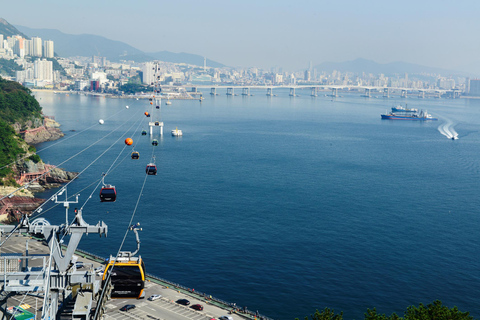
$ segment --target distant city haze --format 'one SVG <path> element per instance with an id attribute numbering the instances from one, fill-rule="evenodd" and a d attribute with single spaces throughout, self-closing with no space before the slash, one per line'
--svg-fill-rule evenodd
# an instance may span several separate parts
<path id="1" fill-rule="evenodd" d="M 233 67 L 256 67 L 265 68 L 278 67 L 294 71 L 328 61 L 338 62 L 363 58 L 382 63 L 400 61 L 475 73 L 480 73 L 480 44 L 478 40 L 480 1 L 351 1 L 303 1 L 266 0 L 220 1 L 216 0 L 150 1 L 98 1 L 86 0 L 77 2 L 54 0 L 38 1 L 28 0 L 23 2 L 3 1 L 1 16 L 12 24 L 36 28 L 56 29 L 69 34 L 93 34 L 127 43 L 145 52 L 169 51 L 194 53 Z"/>

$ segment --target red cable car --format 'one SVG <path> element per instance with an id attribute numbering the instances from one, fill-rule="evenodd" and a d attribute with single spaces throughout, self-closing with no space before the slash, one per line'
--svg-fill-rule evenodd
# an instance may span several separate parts
<path id="1" fill-rule="evenodd" d="M 116 200 L 116 191 L 115 186 L 109 185 L 107 184 L 102 187 L 100 191 L 100 201 L 103 202 L 115 202 Z"/>
<path id="2" fill-rule="evenodd" d="M 153 163 L 149 163 L 146 167 L 146 171 L 147 175 L 156 175 L 157 173 L 157 168 L 155 164 Z"/>

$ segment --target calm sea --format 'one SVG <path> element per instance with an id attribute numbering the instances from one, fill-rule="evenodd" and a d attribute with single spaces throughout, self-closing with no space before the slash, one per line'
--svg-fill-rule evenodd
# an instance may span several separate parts
<path id="1" fill-rule="evenodd" d="M 85 148 L 91 147 L 60 166 L 70 171 L 81 171 L 108 148 L 112 147 L 68 188 L 69 195 L 82 190 L 78 207 L 84 206 L 84 218 L 90 225 L 102 220 L 110 227 L 107 239 L 92 235 L 83 238 L 80 248 L 105 257 L 116 253 L 134 211 L 133 221 L 142 225 L 140 253 L 146 262 L 147 272 L 261 313 L 276 319 L 301 318 L 327 306 L 343 312 L 346 319 L 361 319 L 368 308 L 376 307 L 380 313 L 402 313 L 408 306 L 440 299 L 445 304 L 480 317 L 479 187 L 480 169 L 480 101 L 473 100 L 361 98 L 359 93 L 345 95 L 334 100 L 323 96 L 312 98 L 307 91 L 294 98 L 288 96 L 288 91 L 277 90 L 277 97 L 267 97 L 264 91 L 253 91 L 254 97 L 228 97 L 219 89 L 220 96 L 205 95 L 205 101 L 177 101 L 153 111 L 146 100 L 111 99 L 35 92 L 45 114 L 55 116 L 66 134 L 65 141 L 40 144 L 37 149 L 52 146 L 39 154 L 48 163 L 59 164 Z M 380 120 L 380 114 L 395 105 L 406 102 L 413 108 L 426 109 L 440 121 L 426 123 Z M 119 157 L 105 181 L 116 186 L 118 197 L 116 203 L 100 203 L 94 183 Z M 152 147 L 149 136 L 139 134 L 147 125 L 146 110 L 165 123 L 165 135 L 159 138 L 159 146 Z M 43 215 L 53 224 L 65 221 L 64 208 L 58 207 Z M 122 152 L 125 137 L 132 137 L 140 160 L 130 160 L 131 146 Z M 153 153 L 159 175 L 148 176 L 142 193 L 146 164 L 152 161 Z M 135 237 L 130 233 L 123 249 L 135 251 Z M 168 133 L 177 127 L 183 131 L 183 138 L 174 138 Z M 456 132 L 460 139 L 453 141 L 447 137 Z M 99 119 L 105 119 L 105 125 L 98 125 Z"/>

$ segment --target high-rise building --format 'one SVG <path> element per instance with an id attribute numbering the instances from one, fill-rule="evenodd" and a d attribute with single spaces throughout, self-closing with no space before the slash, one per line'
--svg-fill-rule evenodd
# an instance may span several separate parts
<path id="1" fill-rule="evenodd" d="M 32 38 L 33 44 L 33 51 L 32 56 L 42 57 L 42 39 L 38 37 L 34 37 Z"/>
<path id="2" fill-rule="evenodd" d="M 310 81 L 311 79 L 311 74 L 309 70 L 305 70 L 304 75 L 304 80 L 306 81 Z"/>
<path id="3" fill-rule="evenodd" d="M 143 74 L 142 81 L 143 84 L 152 85 L 155 81 L 154 67 L 154 63 L 151 62 L 147 62 L 143 64 L 142 69 Z"/>
<path id="4" fill-rule="evenodd" d="M 480 96 L 480 79 L 470 79 L 470 84 L 469 95 L 474 96 Z"/>
<path id="5" fill-rule="evenodd" d="M 43 56 L 47 58 L 53 58 L 54 56 L 54 42 L 51 40 L 46 40 L 45 42 L 44 40 L 43 51 Z"/>
<path id="6" fill-rule="evenodd" d="M 7 37 L 6 47 L 4 48 L 8 48 L 13 49 L 14 46 L 17 39 L 15 38 L 17 37 Z"/>
<path id="7" fill-rule="evenodd" d="M 4 46 L 3 45 L 4 38 L 3 34 L 0 34 L 0 48 L 1 50 Z"/>
<path id="8" fill-rule="evenodd" d="M 22 58 L 25 56 L 24 43 L 24 39 L 21 37 L 17 37 L 16 41 L 13 48 L 14 53 L 19 57 Z"/>
<path id="9" fill-rule="evenodd" d="M 44 80 L 53 81 L 53 65 L 52 61 L 48 61 L 48 60 L 43 59 L 41 60 L 36 60 L 34 63 L 34 71 L 35 79 L 38 80 Z"/>
<path id="10" fill-rule="evenodd" d="M 34 41 L 25 39 L 24 42 L 25 55 L 28 56 L 32 56 L 33 54 L 33 42 Z"/>

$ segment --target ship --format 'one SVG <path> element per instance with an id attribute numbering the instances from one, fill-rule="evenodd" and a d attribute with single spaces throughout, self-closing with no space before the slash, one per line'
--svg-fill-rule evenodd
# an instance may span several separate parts
<path id="1" fill-rule="evenodd" d="M 418 109 L 413 108 L 409 108 L 406 106 L 404 107 L 399 105 L 395 107 L 393 107 L 391 108 L 392 112 L 396 112 L 413 113 L 417 113 L 418 111 Z"/>
<path id="2" fill-rule="evenodd" d="M 434 118 L 429 114 L 428 114 L 426 110 L 424 113 L 423 109 L 419 114 L 413 113 L 415 114 L 397 114 L 393 112 L 391 112 L 387 114 L 383 114 L 381 115 L 381 119 L 394 120 L 408 120 L 429 121 L 435 121 L 439 119 L 435 118 Z"/>
<path id="3" fill-rule="evenodd" d="M 172 135 L 173 136 L 178 136 L 176 137 L 181 136 L 184 134 L 182 134 L 182 130 L 178 130 L 178 128 L 175 129 L 171 131 Z"/>

